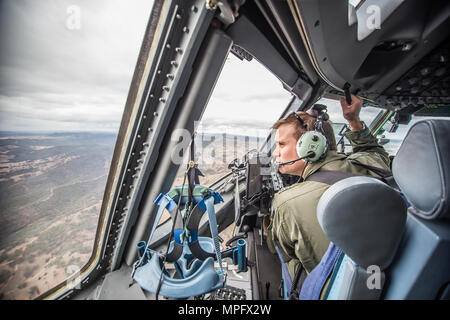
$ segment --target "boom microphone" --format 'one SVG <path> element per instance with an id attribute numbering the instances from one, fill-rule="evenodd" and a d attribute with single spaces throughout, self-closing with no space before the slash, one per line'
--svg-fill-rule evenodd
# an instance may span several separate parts
<path id="1" fill-rule="evenodd" d="M 315 152 L 311 151 L 309 151 L 305 156 L 289 161 L 285 162 L 277 163 L 278 166 L 282 166 L 286 165 L 291 164 L 300 160 L 302 160 L 306 158 L 311 158 L 315 157 Z"/>

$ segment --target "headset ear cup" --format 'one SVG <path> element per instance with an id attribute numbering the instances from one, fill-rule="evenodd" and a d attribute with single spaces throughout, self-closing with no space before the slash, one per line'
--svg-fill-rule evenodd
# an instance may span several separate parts
<path id="1" fill-rule="evenodd" d="M 305 157 L 310 151 L 314 151 L 314 156 L 307 159 L 313 163 L 314 162 L 320 159 L 324 155 L 326 154 L 327 150 L 327 142 L 325 136 L 321 133 L 317 131 L 309 131 L 304 133 L 297 142 L 297 152 L 299 157 Z"/>

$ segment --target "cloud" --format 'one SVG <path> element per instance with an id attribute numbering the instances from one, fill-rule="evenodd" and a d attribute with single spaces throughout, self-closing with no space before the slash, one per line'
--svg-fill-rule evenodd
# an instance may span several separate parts
<path id="1" fill-rule="evenodd" d="M 342 114 L 341 104 L 338 100 L 323 98 L 316 102 L 327 106 L 327 111 L 329 115 L 332 122 L 341 123 L 347 123 Z M 366 123 L 368 126 L 375 117 L 383 109 L 373 107 L 362 107 L 360 114 L 360 119 Z"/>
<path id="2" fill-rule="evenodd" d="M 122 0 L 24 0 L 0 1 L 0 108 L 0 130 L 24 130 L 28 131 L 49 130 L 98 130 L 117 131 L 119 126 L 143 36 L 152 5 L 149 0 L 134 0 L 130 3 Z M 253 130 L 252 135 L 268 132 L 290 102 L 292 95 L 282 87 L 281 82 L 263 66 L 256 61 L 241 61 L 230 53 L 203 115 L 203 129 L 207 132 L 225 132 L 244 135 Z M 338 101 L 327 100 L 331 120 L 338 122 L 344 122 Z M 79 29 L 70 29 L 70 23 L 74 13 L 68 9 L 75 4 L 79 10 Z M 362 119 L 366 118 L 363 108 Z M 372 118 L 374 113 L 368 113 Z"/>
<path id="3" fill-rule="evenodd" d="M 117 130 L 124 108 L 129 87 L 153 1 L 133 0 L 132 3 L 119 0 L 74 1 L 62 0 L 18 0 L 0 2 L 0 40 L 2 44 L 0 48 L 0 130 L 48 130 L 51 126 L 58 130 L 76 130 L 77 124 L 80 130 Z M 73 12 L 67 9 L 74 4 L 79 8 L 79 29 L 71 29 L 68 22 L 73 16 Z"/>

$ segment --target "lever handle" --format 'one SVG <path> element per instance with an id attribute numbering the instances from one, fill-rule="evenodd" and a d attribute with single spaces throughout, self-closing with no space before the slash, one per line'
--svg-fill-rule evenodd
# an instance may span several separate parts
<path id="1" fill-rule="evenodd" d="M 347 82 L 346 82 L 343 89 L 344 89 L 345 96 L 347 104 L 349 104 L 350 105 L 352 101 L 351 97 L 350 90 L 351 85 Z"/>

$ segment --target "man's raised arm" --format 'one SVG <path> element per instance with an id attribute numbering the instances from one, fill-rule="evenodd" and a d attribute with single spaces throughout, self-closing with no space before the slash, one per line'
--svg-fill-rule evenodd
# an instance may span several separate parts
<path id="1" fill-rule="evenodd" d="M 360 120 L 359 116 L 362 105 L 362 100 L 355 95 L 351 95 L 352 103 L 348 104 L 344 98 L 341 98 L 340 101 L 344 118 L 348 121 L 351 130 L 346 131 L 344 135 L 351 143 L 353 150 L 351 158 L 356 159 L 361 163 L 389 170 L 390 164 L 389 154 L 385 150 L 378 142 L 376 138 L 371 133 L 367 126 Z"/>

